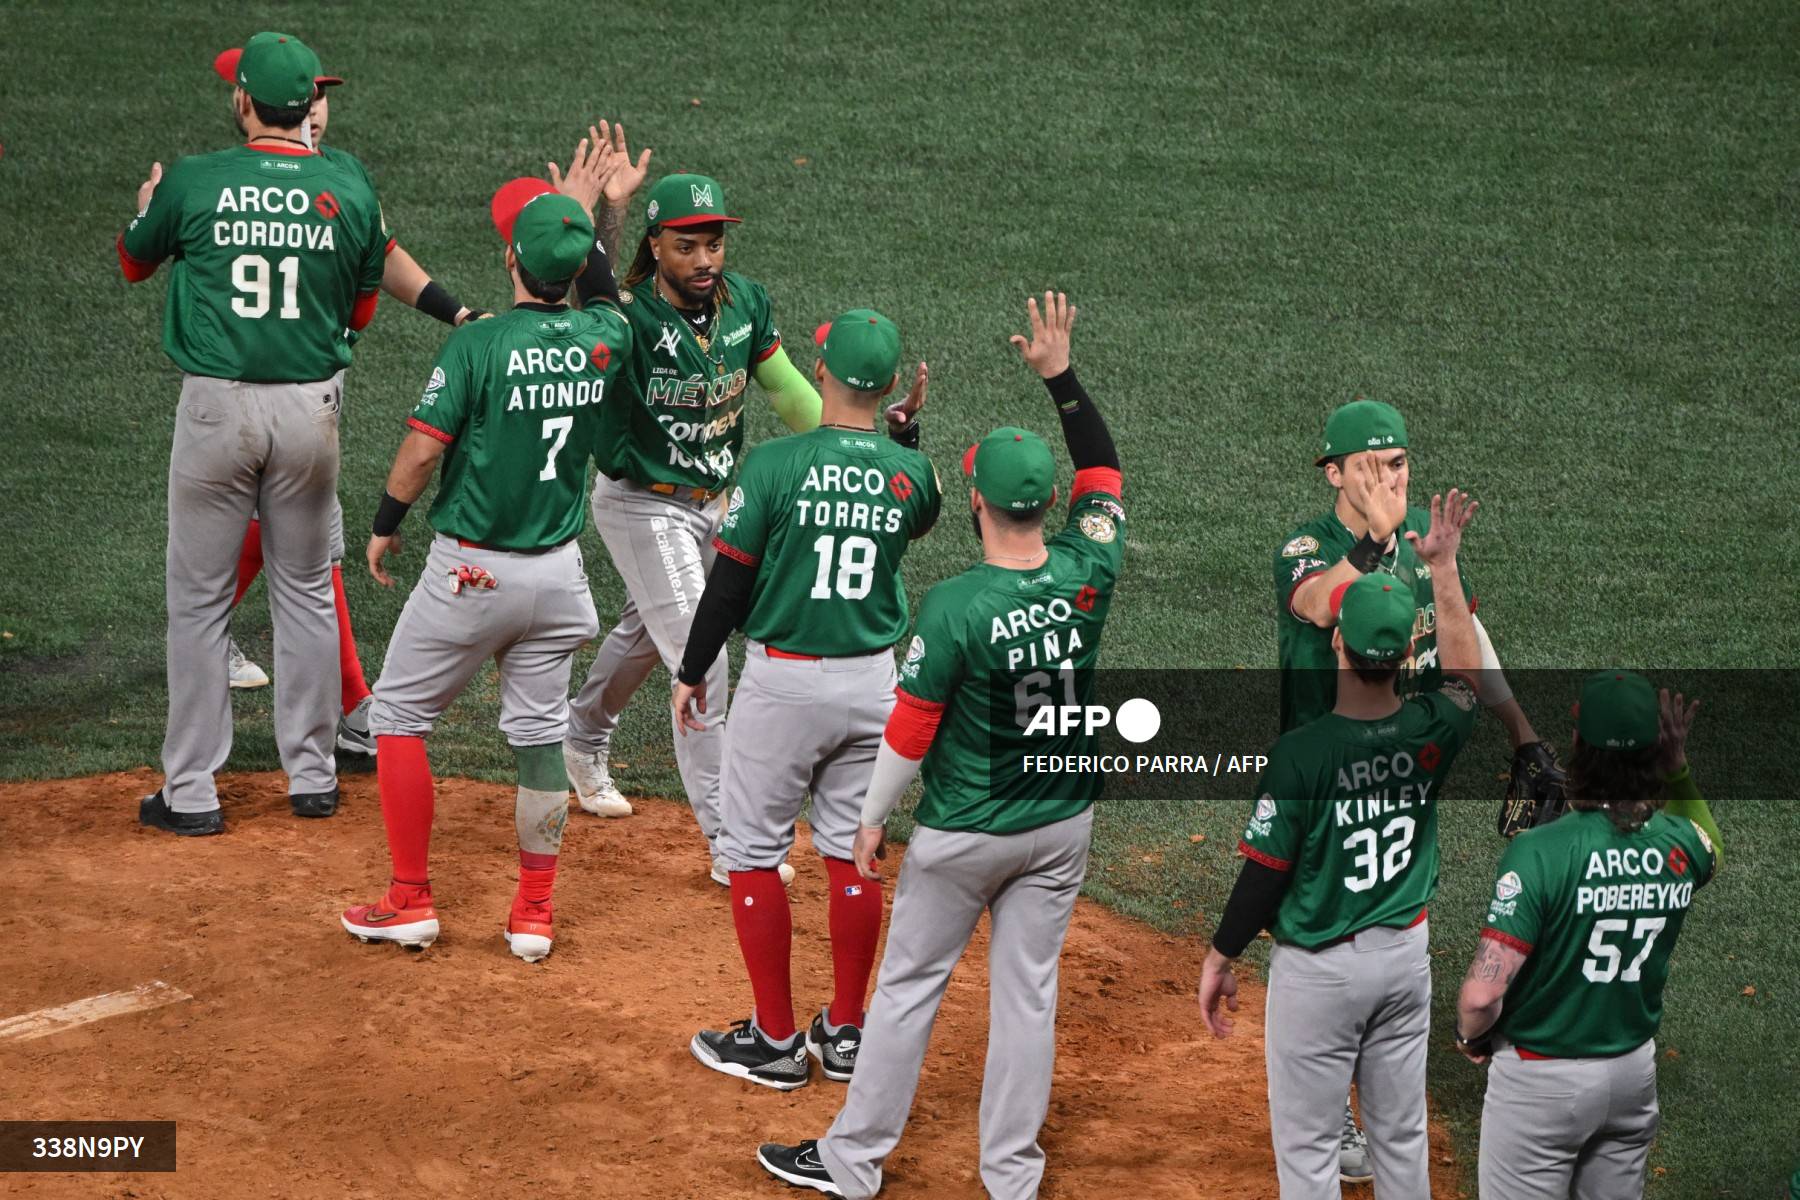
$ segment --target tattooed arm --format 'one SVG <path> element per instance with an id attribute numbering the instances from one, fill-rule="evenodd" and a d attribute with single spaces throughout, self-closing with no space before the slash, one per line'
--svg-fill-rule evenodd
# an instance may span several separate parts
<path id="1" fill-rule="evenodd" d="M 1476 954 L 1465 977 L 1459 997 L 1457 1026 L 1458 1048 L 1477 1064 L 1487 1062 L 1486 1039 L 1499 1019 L 1505 994 L 1528 956 L 1530 947 L 1484 935 L 1479 940 Z"/>

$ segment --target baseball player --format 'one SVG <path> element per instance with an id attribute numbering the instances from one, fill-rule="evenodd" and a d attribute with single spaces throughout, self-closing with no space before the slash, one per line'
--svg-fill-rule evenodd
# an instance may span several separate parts
<path id="1" fill-rule="evenodd" d="M 368 726 L 369 694 L 350 620 L 341 567 L 344 549 L 341 505 L 334 505 L 331 527 L 332 587 L 338 622 L 341 711 L 336 734 L 337 750 L 373 755 L 375 747 Z M 434 280 L 398 243 L 385 224 L 386 251 L 381 290 L 392 298 L 453 326 L 490 314 L 463 305 Z M 329 88 L 344 83 L 341 77 L 320 75 L 315 81 L 318 89 L 305 126 L 312 146 L 328 159 L 338 155 L 338 150 L 323 145 L 329 118 Z M 236 590 L 232 601 L 234 609 L 260 572 L 263 562 L 260 520 L 253 518 L 241 549 Z M 259 665 L 248 660 L 233 639 L 229 642 L 231 687 L 250 688 L 268 685 L 268 675 Z M 214 57 L 214 72 L 228 83 L 235 83 L 242 48 L 231 48 Z M 356 159 L 344 156 L 358 170 Z"/>
<path id="2" fill-rule="evenodd" d="M 1671 956 L 1695 892 L 1711 881 L 1723 859 L 1720 833 L 1689 772 L 1684 745 L 1697 707 L 1627 671 L 1600 671 L 1583 682 L 1567 782 L 1572 813 L 1548 826 L 1522 832 L 1503 856 L 1485 926 L 1459 997 L 1457 1045 L 1476 1064 L 1491 1062 L 1481 1125 L 1479 1183 L 1482 1200 L 1539 1200 L 1550 1197 L 1616 1200 L 1643 1196 L 1648 1151 L 1658 1125 L 1655 1044 Z"/>
<path id="3" fill-rule="evenodd" d="M 276 690 L 276 737 L 296 816 L 330 816 L 337 806 L 332 697 L 337 623 L 332 601 L 329 535 L 338 469 L 338 417 L 351 351 L 343 330 L 364 328 L 375 312 L 386 246 L 377 196 L 366 172 L 349 154 L 320 155 L 307 144 L 306 121 L 321 73 L 317 56 L 294 36 L 270 32 L 249 39 L 238 64 L 233 105 L 248 142 L 228 150 L 180 159 L 164 176 L 158 165 L 139 191 L 139 213 L 117 241 L 122 271 L 133 283 L 149 278 L 164 259 L 173 259 L 163 346 L 185 374 L 171 457 L 167 567 L 169 721 L 162 754 L 166 783 L 139 805 L 141 823 L 186 835 L 216 834 L 224 829 L 213 774 L 228 757 L 231 741 L 227 629 L 240 549 L 253 511 L 261 510 L 281 684 Z"/>
<path id="4" fill-rule="evenodd" d="M 1400 413 L 1385 403 L 1361 399 L 1337 408 L 1327 423 L 1323 452 L 1316 462 L 1337 493 L 1333 509 L 1294 530 L 1274 555 L 1280 677 L 1280 730 L 1286 733 L 1331 711 L 1339 674 L 1331 644 L 1333 621 L 1330 598 L 1341 585 L 1366 574 L 1379 573 L 1401 582 L 1416 600 L 1413 650 L 1402 671 L 1403 691 L 1433 689 L 1439 673 L 1431 572 L 1413 553 L 1407 535 L 1424 532 L 1426 513 L 1407 504 L 1410 465 L 1408 433 Z M 1551 746 L 1539 739 L 1508 686 L 1488 636 L 1477 617 L 1475 625 L 1483 666 L 1476 681 L 1481 701 L 1504 723 L 1515 750 L 1511 780 L 1499 823 L 1505 836 L 1562 812 L 1562 775 Z M 1341 1169 L 1345 1181 L 1364 1182 L 1371 1176 L 1367 1141 L 1346 1102 L 1343 1115 Z M 1353 452 L 1366 469 L 1352 472 L 1346 460 Z"/>
<path id="5" fill-rule="evenodd" d="M 1056 400 L 1076 478 L 1064 528 L 1046 543 L 1041 527 L 1055 499 L 1055 463 L 1044 441 L 1023 429 L 1001 428 L 987 435 L 964 459 L 984 562 L 930 590 L 923 602 L 862 813 L 853 853 L 858 870 L 872 880 L 888 814 L 923 763 L 924 790 L 895 898 L 885 952 L 845 1104 L 824 1139 L 760 1147 L 758 1162 L 784 1182 L 837 1196 L 870 1197 L 880 1189 L 883 1162 L 902 1136 L 933 1022 L 949 979 L 984 909 L 991 914 L 989 1042 L 981 1108 L 981 1176 L 989 1195 L 1001 1200 L 1036 1197 L 1045 1164 L 1037 1136 L 1047 1111 L 1054 1055 L 1058 960 L 1086 863 L 1100 776 L 1021 773 L 1022 752 L 1091 753 L 1091 738 L 1078 729 L 1063 737 L 1027 734 L 1033 711 L 1069 690 L 1075 703 L 1091 699 L 1101 635 L 1122 561 L 1125 532 L 1119 464 L 1106 424 L 1069 367 L 1069 335 L 1076 311 L 1062 294 L 1045 293 L 1043 307 L 1029 303 L 1032 338 L 1012 338 Z"/>
<path id="6" fill-rule="evenodd" d="M 783 1091 L 809 1082 L 809 1049 L 829 1079 L 848 1080 L 854 1069 L 882 917 L 881 885 L 863 878 L 852 861 L 858 817 L 893 700 L 896 677 L 892 649 L 906 631 L 908 612 L 899 568 L 909 543 L 929 532 L 942 500 L 935 470 L 917 446 L 928 371 L 921 362 L 908 400 L 888 410 L 893 439 L 874 433 L 876 409 L 897 383 L 901 339 L 891 320 L 871 310 L 857 308 L 816 330 L 821 356 L 814 370 L 824 405 L 819 429 L 763 445 L 749 455 L 713 546 L 718 553 L 686 644 L 673 699 L 681 732 L 704 730 L 708 674 L 734 626 L 746 630 L 746 660 L 725 732 L 718 860 L 730 873 L 732 915 L 755 999 L 754 1013 L 728 1031 L 701 1031 L 689 1046 L 703 1066 Z M 779 868 L 793 847 L 796 820 L 810 793 L 813 840 L 829 875 L 829 921 L 835 985 L 832 1002 L 814 1018 L 803 1046 L 794 1020 L 790 964 L 791 912 Z"/>
<path id="7" fill-rule="evenodd" d="M 1236 1008 L 1236 983 L 1229 966 L 1263 927 L 1274 935 L 1266 1018 L 1266 1053 L 1272 1134 L 1283 1200 L 1340 1195 L 1341 1100 L 1354 1080 L 1370 1130 L 1375 1192 L 1379 1198 L 1428 1196 L 1425 1066 L 1431 1004 L 1427 912 L 1438 878 L 1437 815 L 1444 783 L 1473 726 L 1477 696 L 1470 678 L 1479 663 L 1479 648 L 1455 559 L 1462 533 L 1476 506 L 1455 491 L 1431 500 L 1428 534 L 1406 533 L 1413 558 L 1431 573 L 1440 664 L 1435 686 L 1403 700 L 1395 689 L 1407 661 L 1416 661 L 1416 598 L 1405 582 L 1379 571 L 1359 576 L 1334 591 L 1332 644 L 1340 669 L 1332 712 L 1277 738 L 1239 849 L 1246 859 L 1203 965 L 1198 996 L 1204 1018 L 1217 1037 L 1228 1036 L 1232 1023 L 1218 1007 Z M 1363 451 L 1345 465 L 1353 475 L 1380 468 L 1375 456 Z"/>
<path id="8" fill-rule="evenodd" d="M 659 658 L 672 675 L 677 671 L 715 552 L 712 546 L 743 447 L 743 396 L 754 376 L 790 429 L 802 433 L 819 425 L 819 395 L 786 357 L 763 285 L 725 268 L 726 226 L 733 223 L 719 182 L 700 175 L 670 175 L 652 189 L 646 211 L 647 228 L 619 295 L 634 332 L 632 403 L 608 407 L 593 501 L 594 520 L 628 594 L 618 622 L 607 635 L 571 708 L 566 761 L 581 807 L 598 815 L 627 815 L 631 807 L 610 780 L 607 749 L 621 712 Z M 676 738 L 675 752 L 684 787 L 712 856 L 714 881 L 730 884 L 717 855 L 719 774 L 727 689 L 727 659 L 719 657 L 708 676 L 709 711 L 702 717 L 703 731 Z"/>
<path id="9" fill-rule="evenodd" d="M 530 962 L 549 955 L 553 938 L 551 896 L 568 805 L 562 754 L 572 654 L 599 629 L 576 538 L 582 529 L 586 466 L 631 348 L 631 329 L 608 299 L 617 293 L 586 208 L 540 181 L 520 179 L 497 192 L 492 206 L 514 288 L 515 307 L 503 315 L 457 329 L 441 352 L 390 473 L 366 553 L 372 575 L 391 587 L 382 557 L 397 546 L 399 525 L 442 459 L 444 473 L 429 517 L 436 534 L 423 571 L 395 628 L 374 694 L 371 722 L 377 738 L 377 766 L 393 879 L 380 902 L 346 909 L 341 924 L 357 938 L 424 948 L 440 933 L 426 863 L 435 794 L 424 739 L 481 666 L 491 657 L 499 668 L 501 727 L 517 759 L 516 825 L 520 848 L 519 886 L 504 933 L 513 954 Z M 571 167 L 571 179 L 589 180 L 605 158 L 600 153 Z M 587 306 L 574 310 L 564 302 L 580 270 Z"/>

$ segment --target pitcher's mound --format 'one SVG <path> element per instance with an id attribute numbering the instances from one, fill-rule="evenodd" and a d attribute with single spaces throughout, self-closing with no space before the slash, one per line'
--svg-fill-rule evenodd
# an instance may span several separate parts
<path id="1" fill-rule="evenodd" d="M 755 1163 L 757 1144 L 823 1135 L 845 1092 L 823 1078 L 785 1095 L 704 1070 L 687 1051 L 693 1032 L 747 1016 L 752 1004 L 723 889 L 709 881 L 701 839 L 685 806 L 646 799 L 632 818 L 603 821 L 572 811 L 557 888 L 555 952 L 537 966 L 513 958 L 500 935 L 517 877 L 512 788 L 462 781 L 440 782 L 431 861 L 443 936 L 422 954 L 354 941 L 337 923 L 344 906 L 378 899 L 388 879 L 385 840 L 373 777 L 346 777 L 339 816 L 312 822 L 291 818 L 279 775 L 224 776 L 226 835 L 186 840 L 136 825 L 136 800 L 158 781 L 145 772 L 0 787 L 0 933 L 8 950 L 2 1019 L 160 980 L 193 998 L 28 1040 L 0 1039 L 0 1107 L 10 1119 L 172 1119 L 179 1123 L 176 1175 L 10 1175 L 9 1190 L 35 1196 L 240 1197 L 793 1197 Z M 1216 1043 L 1200 1026 L 1192 992 L 1204 946 L 1159 934 L 1083 901 L 1077 908 L 1063 960 L 1055 1087 L 1045 1131 L 1045 1197 L 1275 1197 L 1262 1058 L 1260 988 L 1244 986 L 1236 1038 Z M 979 1198 L 977 1115 L 987 1026 L 984 922 L 948 989 L 907 1131 L 888 1164 L 885 1197 Z M 801 1025 L 830 998 L 825 874 L 803 831 L 793 856 L 794 990 Z M 1433 1131 L 1439 1194 L 1454 1195 L 1441 1131 Z"/>

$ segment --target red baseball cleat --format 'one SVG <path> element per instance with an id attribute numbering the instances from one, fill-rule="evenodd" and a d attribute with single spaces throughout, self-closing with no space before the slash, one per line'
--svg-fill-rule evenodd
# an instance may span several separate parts
<path id="1" fill-rule="evenodd" d="M 553 935 L 552 923 L 553 917 L 551 904 L 535 905 L 515 898 L 504 935 L 513 954 L 528 962 L 539 962 L 551 953 Z"/>
<path id="2" fill-rule="evenodd" d="M 353 906 L 342 913 L 341 922 L 345 929 L 362 942 L 383 941 L 394 942 L 413 950 L 422 950 L 436 940 L 440 931 L 438 918 L 428 894 L 412 896 L 405 905 L 391 903 L 395 898 L 391 889 L 377 904 Z"/>

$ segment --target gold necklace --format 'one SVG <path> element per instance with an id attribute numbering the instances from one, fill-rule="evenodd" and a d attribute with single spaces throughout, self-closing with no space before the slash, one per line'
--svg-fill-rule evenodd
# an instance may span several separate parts
<path id="1" fill-rule="evenodd" d="M 717 374 L 724 374 L 723 356 L 714 357 L 711 353 L 711 347 L 715 336 L 711 333 L 703 335 L 696 330 L 681 308 L 663 292 L 659 273 L 655 278 L 656 294 L 663 302 L 676 310 L 681 324 L 688 332 L 705 357 L 714 364 Z M 720 300 L 715 291 L 712 301 L 712 317 L 708 326 L 710 330 L 716 331 L 719 325 L 721 311 Z"/>

